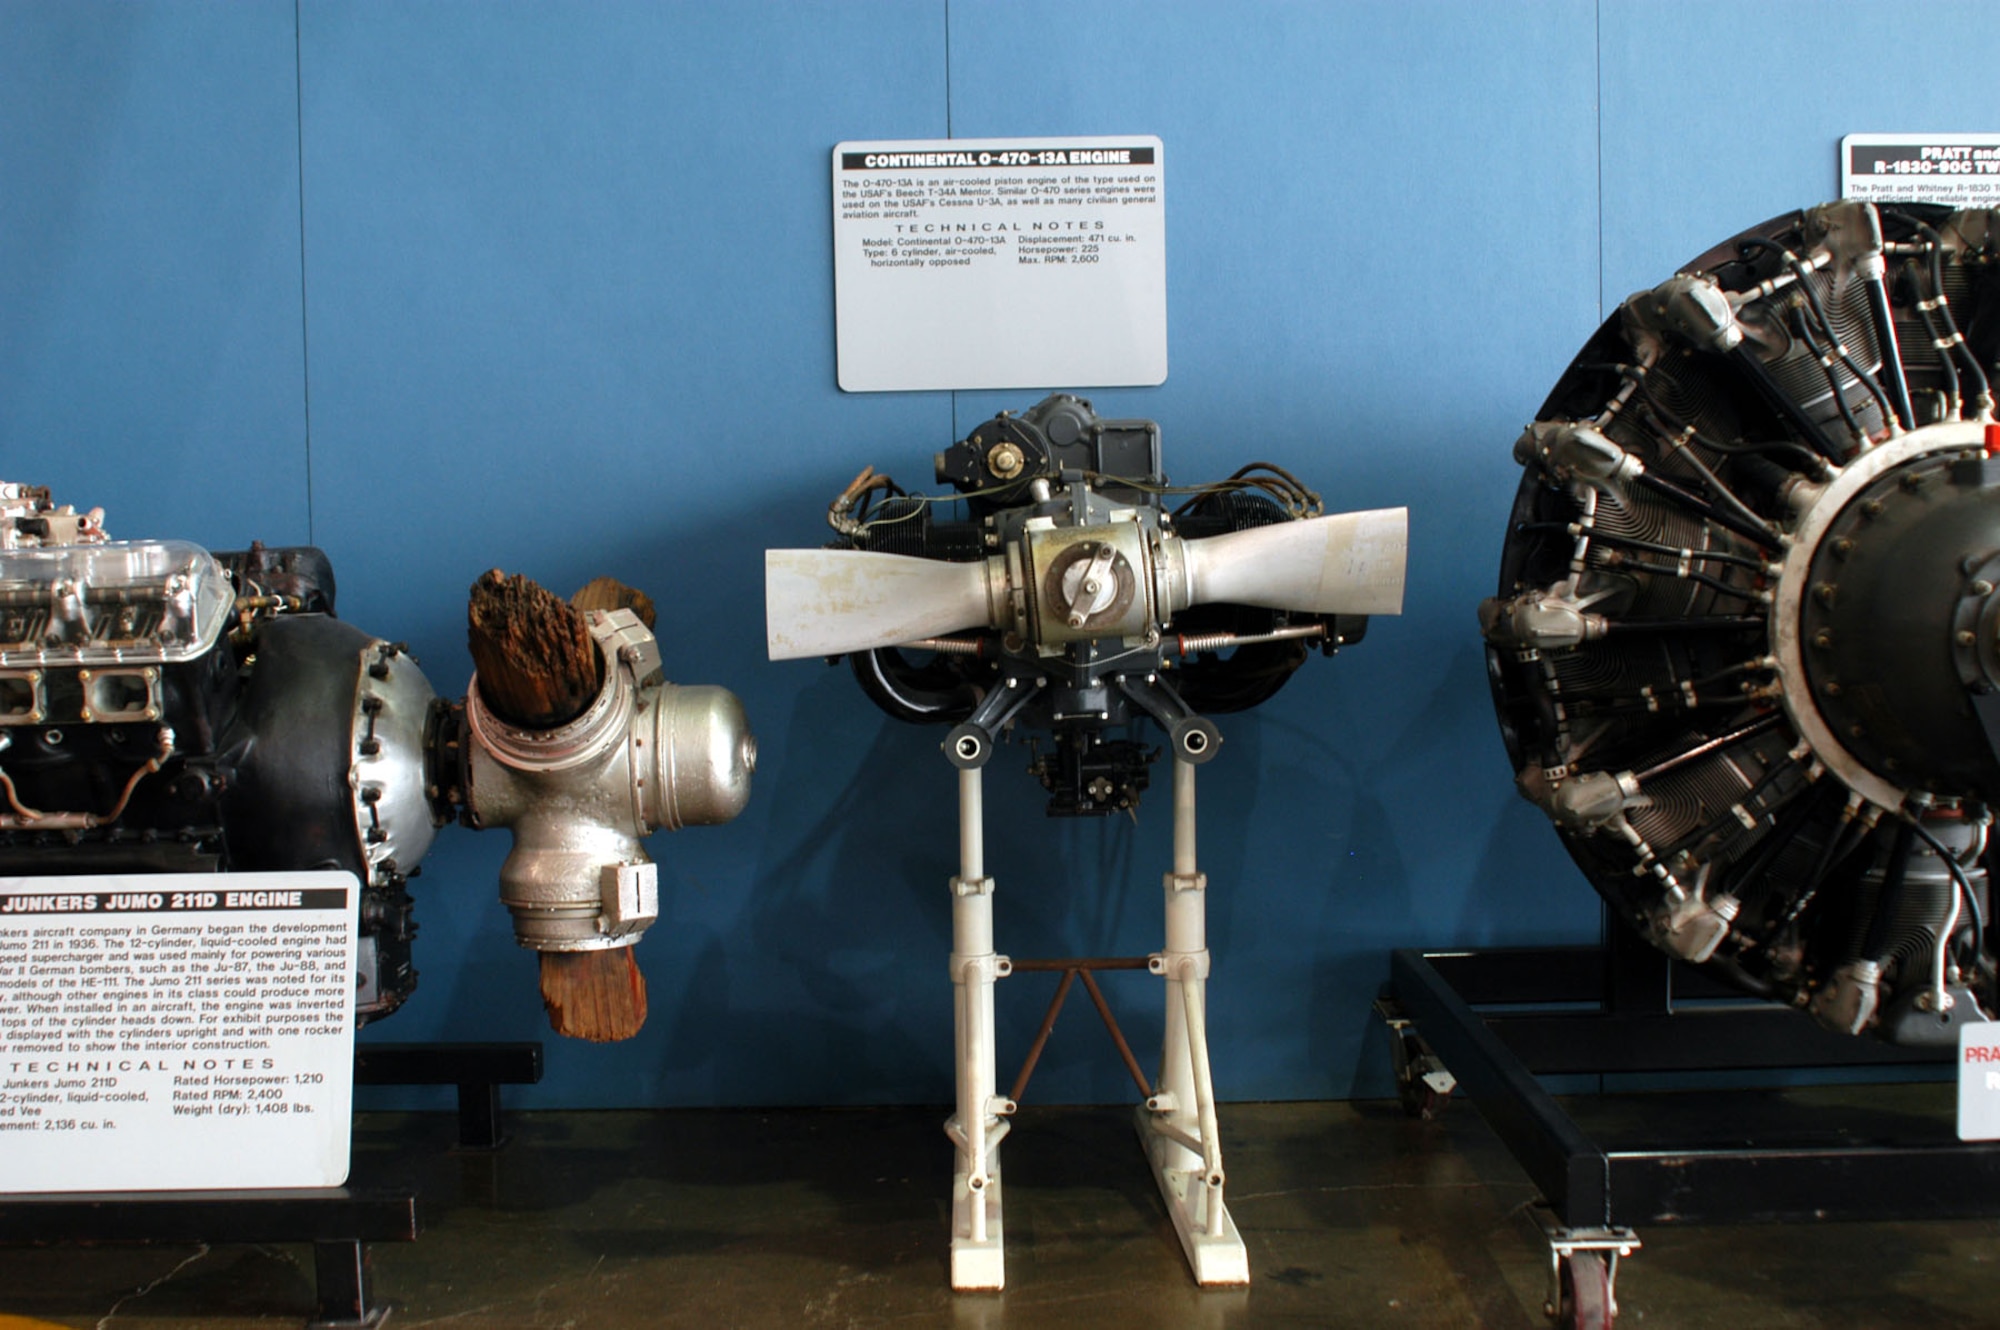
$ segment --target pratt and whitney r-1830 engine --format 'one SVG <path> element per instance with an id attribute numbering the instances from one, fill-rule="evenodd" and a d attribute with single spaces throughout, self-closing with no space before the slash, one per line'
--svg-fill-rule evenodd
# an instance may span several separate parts
<path id="1" fill-rule="evenodd" d="M 502 871 L 502 892 L 524 947 L 570 951 L 629 947 L 658 915 L 655 870 L 639 840 L 655 828 L 728 821 L 746 800 L 755 751 L 739 704 L 726 690 L 664 683 L 654 638 L 626 609 L 587 615 L 604 666 L 602 691 L 581 719 L 534 733 L 494 721 L 474 695 L 461 704 L 440 701 L 407 650 L 334 618 L 334 573 L 320 550 L 297 546 L 215 554 L 182 540 L 109 541 L 100 513 L 56 506 L 45 488 L 0 483 L 0 876 L 344 869 L 361 881 L 356 1012 L 361 1021 L 389 1014 L 413 991 L 411 877 L 444 822 L 513 827 L 517 842 Z"/>
<path id="2" fill-rule="evenodd" d="M 1917 1044 L 1955 1042 L 1958 1024 L 2000 1011 L 1986 921 L 1989 829 L 2000 788 L 2000 444 L 1990 376 L 2000 344 L 2000 214 L 1847 201 L 1795 212 L 1743 233 L 1622 306 L 1577 355 L 1514 450 L 1526 469 L 1503 553 L 1500 594 L 1480 608 L 1499 713 L 1522 793 L 1545 810 L 1614 913 L 1672 954 L 1715 970 L 1751 992 L 1808 1007 L 1829 1028 Z"/>

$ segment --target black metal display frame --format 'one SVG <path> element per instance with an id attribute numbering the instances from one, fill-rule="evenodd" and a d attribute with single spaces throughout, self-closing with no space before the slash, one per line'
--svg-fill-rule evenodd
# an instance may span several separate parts
<path id="1" fill-rule="evenodd" d="M 22 1194 L 0 1198 L 0 1245 L 311 1243 L 314 1250 L 315 1310 L 311 1330 L 353 1330 L 380 1325 L 390 1306 L 374 1299 L 368 1243 L 415 1241 L 419 1232 L 415 1194 L 407 1190 L 347 1187 L 263 1190 Z M 539 1082 L 544 1067 L 540 1042 L 361 1045 L 355 1048 L 356 1085 L 450 1084 L 457 1086 L 460 1147 L 488 1151 L 504 1143 L 500 1120 L 499 1085 Z"/>
<path id="2" fill-rule="evenodd" d="M 499 1097 L 501 1084 L 538 1084 L 544 1071 L 543 1046 L 539 1041 L 475 1043 L 363 1043 L 355 1048 L 355 1085 L 455 1085 L 457 1092 L 458 1144 L 461 1149 L 497 1149 L 505 1143 Z"/>
<path id="3" fill-rule="evenodd" d="M 1952 1051 L 1902 1048 L 1828 1032 L 1804 1014 L 1773 1003 L 1752 1001 L 1660 953 L 1623 927 L 1610 927 L 1605 946 L 1444 951 L 1399 950 L 1392 954 L 1391 999 L 1500 1138 L 1566 1229 L 1607 1229 L 1653 1223 L 1959 1218 L 2000 1214 L 2000 1143 L 1960 1143 L 1947 1122 L 1927 1133 L 1914 1122 L 1902 1138 L 1843 1139 L 1822 1130 L 1801 1130 L 1798 1144 L 1608 1148 L 1579 1127 L 1537 1076 L 1577 1074 L 1791 1071 L 1865 1067 L 1934 1067 L 1940 1080 L 1953 1075 Z"/>
<path id="4" fill-rule="evenodd" d="M 373 1299 L 368 1243 L 414 1241 L 418 1234 L 415 1196 L 407 1191 L 341 1187 L 320 1189 L 187 1192 L 124 1192 L 9 1196 L 0 1205 L 0 1242 L 9 1245 L 128 1244 L 201 1244 L 310 1242 L 314 1248 L 315 1316 L 309 1324 L 317 1330 L 379 1325 L 389 1308 Z"/>

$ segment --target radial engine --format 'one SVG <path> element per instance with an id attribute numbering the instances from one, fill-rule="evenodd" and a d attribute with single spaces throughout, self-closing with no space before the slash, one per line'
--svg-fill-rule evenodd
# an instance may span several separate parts
<path id="1" fill-rule="evenodd" d="M 1544 810 L 1613 913 L 1677 958 L 1704 965 L 1751 992 L 1808 1008 L 1827 1027 L 1910 1045 L 1955 1042 L 1957 1025 L 1998 1012 L 1988 918 L 1989 832 L 2000 789 L 2000 442 L 1991 378 L 2000 343 L 2000 213 L 1847 201 L 1787 214 L 1741 234 L 1626 302 L 1582 348 L 1514 449 L 1525 470 L 1503 550 L 1499 594 L 1479 608 L 1498 713 L 1521 793 Z"/>
<path id="2" fill-rule="evenodd" d="M 440 701 L 406 649 L 336 619 L 334 573 L 321 550 L 294 546 L 215 554 L 183 540 L 110 541 L 100 511 L 55 506 L 46 488 L 0 482 L 0 875 L 344 869 L 361 881 L 356 1012 L 363 1021 L 392 1013 L 414 990 L 412 879 L 438 828 L 451 820 L 513 828 L 517 843 L 501 879 L 522 945 L 549 951 L 631 946 L 658 915 L 655 869 L 639 839 L 656 828 L 729 821 L 746 801 L 754 748 L 738 701 L 720 688 L 684 688 L 661 680 L 657 643 L 626 609 L 589 615 L 604 667 L 603 691 L 582 719 L 545 732 L 522 732 L 488 718 L 477 703 Z"/>

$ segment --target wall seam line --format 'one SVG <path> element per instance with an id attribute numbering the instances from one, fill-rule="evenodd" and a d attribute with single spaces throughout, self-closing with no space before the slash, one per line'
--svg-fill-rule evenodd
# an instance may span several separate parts
<path id="1" fill-rule="evenodd" d="M 946 135 L 947 139 L 954 137 L 952 118 L 951 49 L 950 29 L 951 0 L 942 0 L 943 18 L 943 63 L 945 102 Z M 955 442 L 959 438 L 957 426 L 958 392 L 953 389 L 949 394 L 951 430 L 951 440 Z"/>
<path id="2" fill-rule="evenodd" d="M 1596 144 L 1596 168 L 1597 256 L 1598 277 L 1597 282 L 1597 321 L 1600 325 L 1605 318 L 1605 252 L 1604 235 L 1605 219 L 1604 174 L 1603 33 L 1602 28 L 1603 0 L 1594 0 L 1595 92 L 1594 120 Z"/>
<path id="3" fill-rule="evenodd" d="M 309 322 L 307 314 L 308 286 L 307 282 L 303 116 L 302 40 L 302 0 L 294 0 L 295 112 L 296 116 L 301 317 L 302 392 L 307 516 L 307 544 L 316 543 L 310 386 Z"/>

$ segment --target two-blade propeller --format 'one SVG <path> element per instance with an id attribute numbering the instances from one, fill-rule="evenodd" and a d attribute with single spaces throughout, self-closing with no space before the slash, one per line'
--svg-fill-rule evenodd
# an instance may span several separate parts
<path id="1" fill-rule="evenodd" d="M 885 647 L 969 629 L 1006 627 L 1011 610 L 1006 558 L 956 562 L 858 550 L 792 549 L 766 553 L 767 643 L 771 660 L 833 655 Z M 1397 508 L 1333 515 L 1263 526 L 1193 541 L 1164 535 L 1152 559 L 1162 607 L 1167 614 L 1198 604 L 1231 603 L 1317 614 L 1399 614 L 1402 605 L 1407 545 L 1407 509 Z"/>

